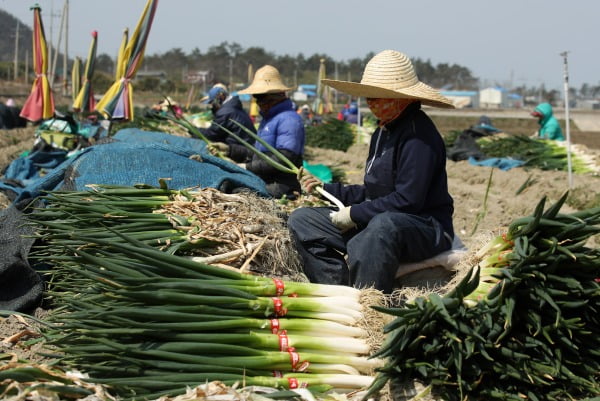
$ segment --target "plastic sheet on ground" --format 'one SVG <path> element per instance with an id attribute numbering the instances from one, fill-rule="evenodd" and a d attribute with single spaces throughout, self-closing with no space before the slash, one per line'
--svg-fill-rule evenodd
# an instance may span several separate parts
<path id="1" fill-rule="evenodd" d="M 473 157 L 470 157 L 468 160 L 470 164 L 478 166 L 483 166 L 499 168 L 501 170 L 506 171 L 511 169 L 515 167 L 519 167 L 526 163 L 524 161 L 508 158 L 489 158 L 481 160 L 477 160 Z"/>
<path id="2" fill-rule="evenodd" d="M 233 192 L 242 188 L 255 192 L 262 196 L 269 196 L 264 181 L 252 173 L 236 165 L 213 156 L 207 151 L 204 142 L 191 138 L 179 137 L 159 132 L 149 132 L 135 129 L 115 134 L 112 142 L 88 147 L 59 164 L 42 177 L 34 176 L 21 187 L 5 183 L 0 183 L 0 189 L 10 189 L 17 194 L 16 201 L 28 198 L 34 198 L 46 191 L 62 190 L 85 190 L 87 184 L 98 184 L 132 186 L 138 184 L 158 186 L 160 179 L 167 179 L 168 187 L 175 189 L 212 187 L 225 192 Z M 28 174 L 33 175 L 29 169 Z"/>

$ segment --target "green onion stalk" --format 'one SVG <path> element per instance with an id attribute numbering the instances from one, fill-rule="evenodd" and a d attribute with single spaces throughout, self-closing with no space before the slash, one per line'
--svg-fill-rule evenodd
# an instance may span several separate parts
<path id="1" fill-rule="evenodd" d="M 181 126 L 207 144 L 207 145 L 213 142 L 207 137 L 192 123 L 183 115 L 175 115 L 172 109 L 171 112 L 172 113 L 160 114 L 160 119 L 166 119 Z M 231 161 L 228 157 L 218 150 L 216 156 L 222 159 Z"/>
<path id="2" fill-rule="evenodd" d="M 242 374 L 229 374 L 225 373 L 211 374 L 181 374 L 149 376 L 147 380 L 144 376 L 104 381 L 118 388 L 124 388 L 130 391 L 136 391 L 136 395 L 142 393 L 144 399 L 155 399 L 165 396 L 172 396 L 183 394 L 187 388 L 202 384 L 211 381 L 217 380 L 227 385 L 232 386 L 241 383 L 245 386 L 255 386 L 285 389 L 299 389 L 306 388 L 318 393 L 324 393 L 328 391 L 339 392 L 349 392 L 369 385 L 374 379 L 369 376 L 330 374 L 325 374 L 317 376 L 299 373 L 290 373 L 274 376 L 274 374 L 253 377 Z M 295 398 L 299 396 L 297 392 L 286 394 L 287 398 Z M 148 389 L 155 391 L 150 393 L 144 393 Z M 159 391 L 165 388 L 171 388 L 168 390 Z"/>

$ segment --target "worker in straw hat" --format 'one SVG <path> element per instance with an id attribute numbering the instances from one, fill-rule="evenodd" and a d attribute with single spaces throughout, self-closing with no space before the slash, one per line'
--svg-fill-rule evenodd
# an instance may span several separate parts
<path id="1" fill-rule="evenodd" d="M 283 154 L 295 165 L 299 167 L 302 165 L 305 139 L 304 125 L 302 119 L 296 112 L 292 101 L 287 97 L 286 92 L 292 89 L 284 84 L 277 69 L 271 65 L 266 65 L 257 70 L 251 84 L 245 89 L 237 92 L 241 94 L 249 94 L 253 96 L 259 108 L 259 112 L 262 118 L 257 131 L 258 136 L 270 145 Z M 264 180 L 268 191 L 275 198 L 286 197 L 293 200 L 301 190 L 299 182 L 295 174 L 281 172 L 254 154 L 251 161 L 246 164 L 246 169 L 254 173 Z M 274 158 L 270 151 L 258 142 L 256 146 L 264 154 Z"/>
<path id="2" fill-rule="evenodd" d="M 453 241 L 453 200 L 448 191 L 444 142 L 435 125 L 422 109 L 422 105 L 444 108 L 454 108 L 451 101 L 429 86 L 419 81 L 410 59 L 405 54 L 392 50 L 385 50 L 376 55 L 367 63 L 360 83 L 323 79 L 323 83 L 352 96 L 365 97 L 370 110 L 378 120 L 378 126 L 372 136 L 366 164 L 363 185 L 325 184 L 324 189 L 340 199 L 346 206 L 340 210 L 312 207 L 295 209 L 288 218 L 288 226 L 303 262 L 304 271 L 311 282 L 350 285 L 360 288 L 372 286 L 387 293 L 392 292 L 395 275 L 401 263 L 422 261 L 450 249 Z M 323 184 L 307 172 L 301 169 L 300 178 L 303 190 L 315 194 L 315 187 Z"/>
<path id="3" fill-rule="evenodd" d="M 210 105 L 213 116 L 213 120 L 211 124 L 208 128 L 200 128 L 200 131 L 213 143 L 207 144 L 207 149 L 213 154 L 222 153 L 236 162 L 241 163 L 245 163 L 250 160 L 250 156 L 246 150 L 245 146 L 241 144 L 232 136 L 228 134 L 229 130 L 251 144 L 254 144 L 254 140 L 246 131 L 257 132 L 248 114 L 243 108 L 242 104 L 238 96 L 234 96 L 229 93 L 226 86 L 220 83 L 216 83 L 209 91 L 206 97 L 202 98 L 200 102 Z"/>

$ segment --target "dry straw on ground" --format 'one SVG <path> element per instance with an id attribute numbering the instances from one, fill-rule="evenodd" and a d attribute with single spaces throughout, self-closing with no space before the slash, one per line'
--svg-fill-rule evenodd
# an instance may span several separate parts
<path id="1" fill-rule="evenodd" d="M 154 212 L 168 215 L 184 216 L 193 223 L 188 227 L 176 226 L 176 228 L 187 232 L 192 242 L 203 240 L 215 242 L 214 246 L 197 248 L 193 260 L 226 268 L 236 268 L 243 272 L 264 274 L 280 278 L 292 278 L 298 281 L 306 281 L 302 274 L 299 259 L 291 240 L 283 218 L 274 200 L 262 198 L 250 192 L 243 192 L 235 194 L 226 194 L 210 187 L 188 192 L 192 197 L 191 200 L 179 194 L 174 200 Z"/>

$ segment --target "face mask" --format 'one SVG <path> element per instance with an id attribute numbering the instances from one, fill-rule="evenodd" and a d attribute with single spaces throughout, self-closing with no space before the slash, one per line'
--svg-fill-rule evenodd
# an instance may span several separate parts
<path id="1" fill-rule="evenodd" d="M 407 105 L 413 102 L 411 99 L 396 99 L 374 98 L 367 98 L 367 103 L 371 111 L 379 121 L 379 125 L 382 126 L 392 121 L 400 115 Z"/>

